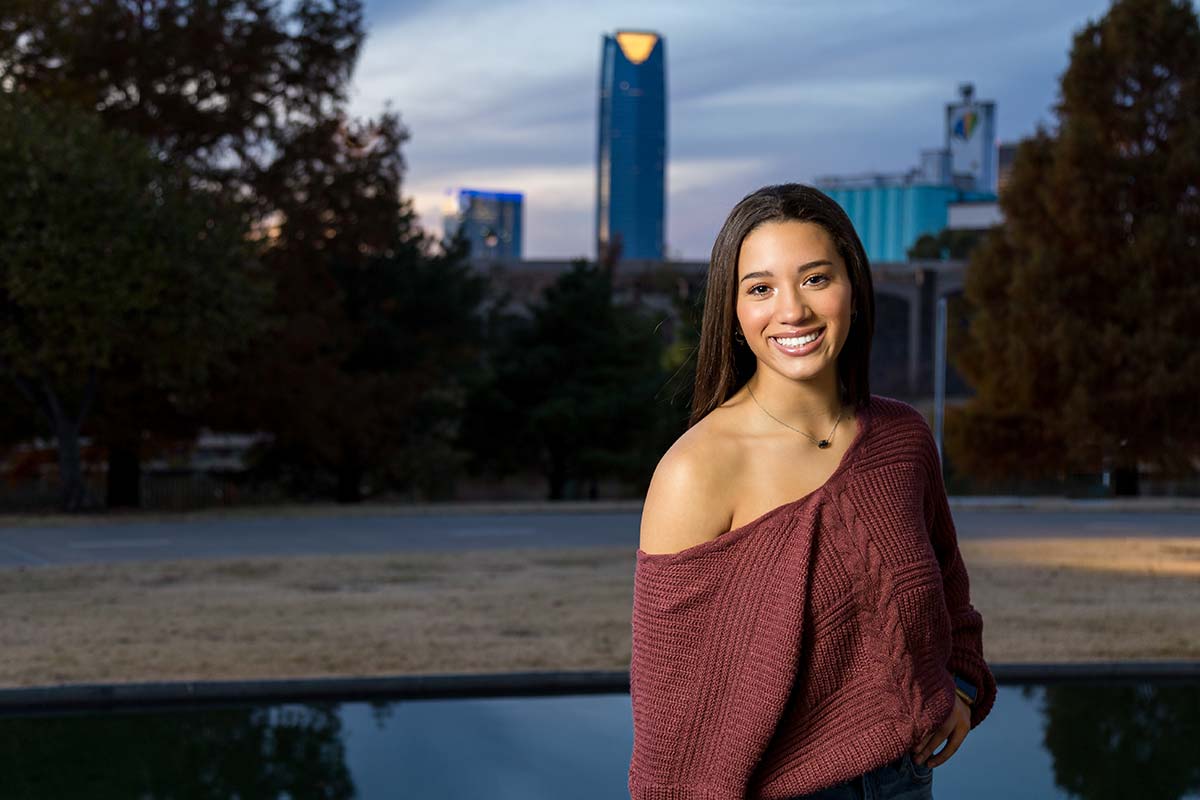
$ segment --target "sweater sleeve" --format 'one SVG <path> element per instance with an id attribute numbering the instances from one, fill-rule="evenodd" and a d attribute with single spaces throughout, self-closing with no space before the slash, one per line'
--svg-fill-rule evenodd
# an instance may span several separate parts
<path id="1" fill-rule="evenodd" d="M 634 579 L 630 689 L 634 734 L 628 786 L 632 800 L 741 800 L 789 699 L 799 653 L 809 572 L 810 534 L 806 529 L 791 540 L 801 546 L 749 560 L 760 567 L 748 567 L 735 556 L 736 547 L 703 546 L 697 556 L 638 558 Z"/>
<path id="2" fill-rule="evenodd" d="M 976 727 L 990 713 L 997 691 L 996 681 L 983 655 L 982 633 L 983 625 L 982 614 L 970 603 L 969 576 L 957 543 L 957 534 L 945 488 L 940 458 L 928 423 L 921 426 L 925 437 L 929 472 L 925 492 L 925 516 L 932 543 L 941 567 L 945 599 L 951 623 L 952 639 L 951 655 L 947 667 L 949 672 L 960 675 L 977 687 L 977 697 L 971 708 L 971 728 Z"/>

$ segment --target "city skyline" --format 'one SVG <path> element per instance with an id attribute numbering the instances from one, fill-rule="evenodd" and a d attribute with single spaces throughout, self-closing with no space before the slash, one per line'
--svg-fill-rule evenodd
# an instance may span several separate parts
<path id="1" fill-rule="evenodd" d="M 668 255 L 705 260 L 724 215 L 744 194 L 764 184 L 794 180 L 810 182 L 820 174 L 907 170 L 920 150 L 940 142 L 944 108 L 962 82 L 973 82 L 979 95 L 997 101 L 999 141 L 1008 142 L 1033 133 L 1038 122 L 1053 125 L 1052 108 L 1075 31 L 1107 10 L 1107 2 L 978 4 L 966 9 L 948 2 L 927 2 L 899 9 L 887 3 L 783 5 L 765 4 L 730 13 L 708 4 L 650 6 L 621 3 L 570 10 L 533 0 L 493 3 L 458 0 L 417 4 L 367 0 L 368 36 L 355 76 L 350 108 L 357 115 L 378 114 L 389 100 L 413 135 L 404 150 L 408 168 L 404 188 L 428 230 L 439 230 L 445 189 L 455 186 L 482 186 L 524 194 L 526 258 L 594 257 L 598 51 L 594 43 L 607 31 L 626 29 L 656 30 L 672 43 L 668 68 Z"/>

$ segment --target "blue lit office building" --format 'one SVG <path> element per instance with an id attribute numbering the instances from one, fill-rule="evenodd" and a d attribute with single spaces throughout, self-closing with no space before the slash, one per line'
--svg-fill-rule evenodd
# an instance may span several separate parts
<path id="1" fill-rule="evenodd" d="M 911 180 L 906 176 L 868 175 L 818 179 L 817 186 L 843 207 L 858 233 L 868 257 L 873 262 L 902 262 L 907 260 L 907 252 L 923 234 L 937 235 L 948 225 L 950 203 L 964 203 L 996 200 L 995 193 L 973 191 L 951 185 L 924 184 Z"/>
<path id="2" fill-rule="evenodd" d="M 974 101 L 972 85 L 964 83 L 960 88 L 961 100 L 946 106 L 944 147 L 922 151 L 919 166 L 901 174 L 873 174 L 819 177 L 813 183 L 845 208 L 861 239 L 869 259 L 874 262 L 901 262 L 907 260 L 907 251 L 924 234 L 936 235 L 948 226 L 950 204 L 981 203 L 996 200 L 997 177 L 995 103 Z"/>
<path id="3" fill-rule="evenodd" d="M 603 37 L 599 93 L 596 224 L 598 258 L 604 259 L 615 242 L 620 241 L 620 259 L 662 260 L 665 254 L 666 164 L 666 114 L 665 41 L 657 33 L 641 31 L 620 31 Z"/>
<path id="4" fill-rule="evenodd" d="M 471 248 L 470 257 L 471 261 L 519 261 L 522 257 L 522 213 L 523 197 L 521 193 L 484 191 L 471 189 L 459 189 L 449 200 L 444 211 L 443 223 L 445 236 L 451 237 L 461 228 Z"/>

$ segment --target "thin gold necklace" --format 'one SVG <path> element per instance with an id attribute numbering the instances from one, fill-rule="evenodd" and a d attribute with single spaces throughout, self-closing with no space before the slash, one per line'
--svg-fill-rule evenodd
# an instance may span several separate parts
<path id="1" fill-rule="evenodd" d="M 820 448 L 825 449 L 831 446 L 831 439 L 842 416 L 844 409 L 840 411 L 829 436 L 822 440 L 818 440 L 807 433 L 798 429 L 779 419 L 766 410 L 757 399 L 752 390 L 748 381 L 746 387 L 752 397 L 761 410 L 774 420 L 794 431 L 805 436 L 815 443 Z"/>

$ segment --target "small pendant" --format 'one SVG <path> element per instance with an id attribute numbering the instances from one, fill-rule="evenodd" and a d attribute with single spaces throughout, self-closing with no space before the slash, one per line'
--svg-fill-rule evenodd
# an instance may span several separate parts
<path id="1" fill-rule="evenodd" d="M 824 449 L 830 447 L 831 443 L 829 440 L 822 440 L 818 442 L 818 447 Z"/>

